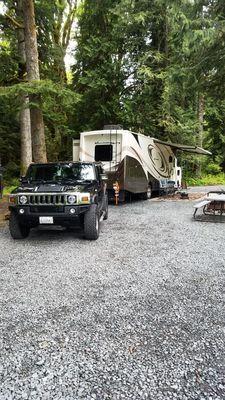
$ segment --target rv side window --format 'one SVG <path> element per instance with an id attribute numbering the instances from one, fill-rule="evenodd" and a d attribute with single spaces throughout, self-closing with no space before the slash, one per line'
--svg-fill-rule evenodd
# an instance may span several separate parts
<path id="1" fill-rule="evenodd" d="M 113 146 L 111 145 L 96 145 L 95 148 L 95 161 L 112 161 Z"/>

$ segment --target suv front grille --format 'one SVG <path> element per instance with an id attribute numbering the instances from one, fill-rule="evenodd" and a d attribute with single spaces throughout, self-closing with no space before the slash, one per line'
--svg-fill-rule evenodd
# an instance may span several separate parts
<path id="1" fill-rule="evenodd" d="M 65 205 L 67 201 L 67 195 L 56 194 L 52 195 L 48 194 L 40 194 L 42 195 L 34 194 L 28 196 L 28 205 Z"/>

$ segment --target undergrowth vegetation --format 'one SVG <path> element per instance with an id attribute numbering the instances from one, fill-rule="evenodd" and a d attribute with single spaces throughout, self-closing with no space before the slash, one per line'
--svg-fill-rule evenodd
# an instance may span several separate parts
<path id="1" fill-rule="evenodd" d="M 216 175 L 210 174 L 208 174 L 199 178 L 195 177 L 196 178 L 187 178 L 186 181 L 189 187 L 190 186 L 199 186 L 218 185 L 225 185 L 225 175 L 224 173 L 220 173 Z"/>

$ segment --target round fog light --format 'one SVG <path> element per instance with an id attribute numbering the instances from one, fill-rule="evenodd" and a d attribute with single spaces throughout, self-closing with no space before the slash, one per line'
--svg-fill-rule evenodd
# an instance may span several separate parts
<path id="1" fill-rule="evenodd" d="M 67 200 L 69 204 L 72 204 L 76 202 L 76 196 L 72 195 L 68 195 L 70 196 L 67 196 Z"/>
<path id="2" fill-rule="evenodd" d="M 24 212 L 24 209 L 20 209 L 19 212 L 20 214 L 24 214 L 25 210 Z"/>
<path id="3" fill-rule="evenodd" d="M 76 210 L 73 208 L 71 208 L 70 211 L 71 214 L 75 214 Z"/>

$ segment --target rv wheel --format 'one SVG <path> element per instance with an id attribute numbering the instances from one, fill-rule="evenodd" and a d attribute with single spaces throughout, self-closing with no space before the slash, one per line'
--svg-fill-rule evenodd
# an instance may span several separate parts
<path id="1" fill-rule="evenodd" d="M 148 191 L 143 194 L 143 198 L 144 200 L 148 200 L 151 199 L 152 195 L 152 190 L 150 185 L 148 185 L 147 190 Z"/>

